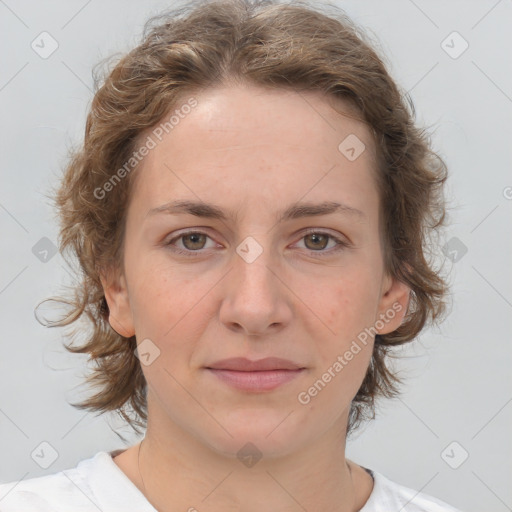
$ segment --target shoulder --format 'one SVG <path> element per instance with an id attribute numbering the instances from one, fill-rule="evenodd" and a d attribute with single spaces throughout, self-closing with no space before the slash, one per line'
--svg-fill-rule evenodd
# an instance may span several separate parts
<path id="1" fill-rule="evenodd" d="M 370 471 L 374 479 L 374 488 L 368 500 L 360 512 L 388 512 L 391 510 L 407 510 L 407 512 L 460 512 L 460 511 L 437 498 L 401 485 L 390 480 L 380 473 L 374 471 Z"/>
<path id="2" fill-rule="evenodd" d="M 142 512 L 155 510 L 148 503 L 137 489 L 114 463 L 110 453 L 102 451 L 97 453 L 94 457 L 80 461 L 75 468 L 65 470 L 52 474 L 20 481 L 0 484 L 0 511 L 5 512 L 76 512 L 98 512 L 98 510 L 121 511 L 129 512 L 134 506 Z"/>
<path id="3" fill-rule="evenodd" d="M 63 511 L 72 506 L 74 510 L 81 511 L 91 510 L 91 502 L 87 499 L 92 493 L 87 483 L 75 468 L 44 476 L 0 484 L 0 511 L 5 512 L 58 512 Z"/>

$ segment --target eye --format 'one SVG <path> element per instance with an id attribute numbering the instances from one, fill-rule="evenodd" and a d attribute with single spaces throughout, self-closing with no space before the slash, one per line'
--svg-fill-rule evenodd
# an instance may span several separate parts
<path id="1" fill-rule="evenodd" d="M 311 229 L 300 239 L 305 241 L 306 248 L 312 253 L 329 254 L 340 250 L 349 246 L 349 243 L 329 233 L 312 229 Z M 332 243 L 330 250 L 324 250 L 329 244 L 330 239 Z"/>
<path id="2" fill-rule="evenodd" d="M 185 233 L 181 233 L 180 235 L 175 237 L 164 245 L 170 246 L 174 252 L 188 256 L 194 256 L 198 253 L 204 248 L 206 239 L 210 238 L 206 233 L 198 231 L 190 231 Z M 180 241 L 184 248 L 176 247 L 174 244 L 175 241 Z"/>
<path id="3" fill-rule="evenodd" d="M 327 255 L 338 251 L 350 246 L 349 243 L 329 233 L 314 229 L 310 229 L 307 233 L 302 236 L 300 240 L 304 240 L 306 248 L 312 256 Z M 212 239 L 208 234 L 200 231 L 190 231 L 179 234 L 164 244 L 175 253 L 192 257 L 202 255 L 204 249 L 209 249 L 205 246 L 207 239 Z M 330 240 L 332 244 L 329 250 L 325 250 Z"/>

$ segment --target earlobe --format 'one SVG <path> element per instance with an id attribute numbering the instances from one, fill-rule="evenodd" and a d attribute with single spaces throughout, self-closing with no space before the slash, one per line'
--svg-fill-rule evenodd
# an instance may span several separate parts
<path id="1" fill-rule="evenodd" d="M 104 274 L 102 273 L 100 277 L 101 282 L 109 309 L 109 322 L 112 328 L 119 334 L 124 337 L 128 338 L 135 335 L 134 325 L 129 301 L 128 290 L 126 284 L 126 280 L 123 274 L 119 273 L 108 272 Z"/>
<path id="2" fill-rule="evenodd" d="M 383 289 L 383 292 L 379 306 L 379 315 L 377 319 L 381 321 L 378 325 L 384 324 L 383 327 L 378 329 L 379 334 L 386 334 L 392 332 L 398 328 L 402 322 L 408 310 L 411 289 L 408 285 L 393 277 L 388 277 L 386 281 L 386 285 Z"/>

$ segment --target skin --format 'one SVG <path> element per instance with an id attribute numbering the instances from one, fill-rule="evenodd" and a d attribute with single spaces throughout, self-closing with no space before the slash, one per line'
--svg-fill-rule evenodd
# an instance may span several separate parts
<path id="1" fill-rule="evenodd" d="M 244 85 L 228 85 L 194 95 L 199 104 L 145 157 L 139 169 L 127 212 L 123 272 L 106 274 L 102 281 L 109 307 L 111 327 L 124 336 L 136 335 L 139 344 L 148 337 L 161 353 L 150 365 L 141 365 L 148 384 L 148 426 L 140 457 L 141 483 L 137 466 L 138 444 L 113 459 L 158 510 L 259 511 L 359 511 L 372 492 L 373 480 L 361 467 L 345 458 L 346 425 L 351 402 L 359 388 L 370 361 L 373 339 L 307 404 L 300 404 L 296 396 L 313 385 L 362 332 L 398 303 L 402 309 L 377 332 L 388 333 L 399 327 L 407 308 L 410 288 L 385 273 L 379 233 L 379 199 L 374 177 L 375 147 L 366 125 L 340 114 L 332 107 L 350 109 L 341 100 L 332 101 L 316 92 L 299 93 Z M 307 367 L 299 377 L 271 391 L 254 393 L 233 389 L 203 368 L 209 364 L 228 357 L 263 358 L 271 356 L 286 358 Z M 336 213 L 276 223 L 276 216 L 283 208 L 299 200 L 311 202 L 336 201 L 361 210 L 362 216 Z M 238 214 L 224 221 L 185 214 L 148 214 L 149 210 L 176 199 L 202 200 Z M 351 162 L 337 148 L 349 134 L 355 134 L 367 147 L 358 158 Z M 248 235 L 254 238 L 264 251 L 250 264 L 235 251 Z M 250 440 L 263 455 L 253 467 L 245 467 L 236 454 Z M 350 243 L 334 253 L 334 239 L 316 240 L 303 230 L 311 227 Z M 185 229 L 206 232 L 207 238 L 179 237 Z M 189 257 L 173 253 L 172 247 L 199 252 L 199 256 Z"/>

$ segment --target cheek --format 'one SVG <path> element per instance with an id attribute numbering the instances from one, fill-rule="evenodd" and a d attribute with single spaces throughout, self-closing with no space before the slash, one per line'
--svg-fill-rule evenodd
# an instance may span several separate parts
<path id="1" fill-rule="evenodd" d="M 208 295 L 212 288 L 218 280 L 204 273 L 200 278 L 166 262 L 154 261 L 147 265 L 142 264 L 137 271 L 139 278 L 134 279 L 135 286 L 130 291 L 130 300 L 132 307 L 137 338 L 147 337 L 166 347 L 173 345 L 186 345 L 188 340 L 194 338 L 194 333 L 200 333 L 204 328 L 204 324 L 208 318 L 205 309 L 208 305 Z"/>
<path id="2" fill-rule="evenodd" d="M 365 334 L 364 329 L 372 324 L 375 305 L 375 299 L 368 291 L 368 286 L 361 286 L 360 282 L 341 279 L 339 285 L 330 287 L 328 292 L 319 297 L 315 308 L 321 312 L 322 319 L 329 328 L 324 336 L 315 338 L 316 365 L 308 385 L 313 386 L 312 393 L 316 393 L 314 401 L 319 408 L 332 408 L 333 419 L 341 411 L 346 409 L 357 392 L 364 378 L 371 358 L 373 347 L 373 339 Z"/>
<path id="3" fill-rule="evenodd" d="M 324 281 L 320 287 L 314 285 L 310 282 L 304 282 L 302 295 L 307 297 L 306 303 L 322 322 L 326 328 L 326 336 L 342 343 L 355 337 L 365 328 L 373 324 L 378 301 L 379 286 L 375 278 L 363 269 L 354 268 L 348 272 L 348 268 L 338 276 L 333 276 L 328 280 Z"/>

